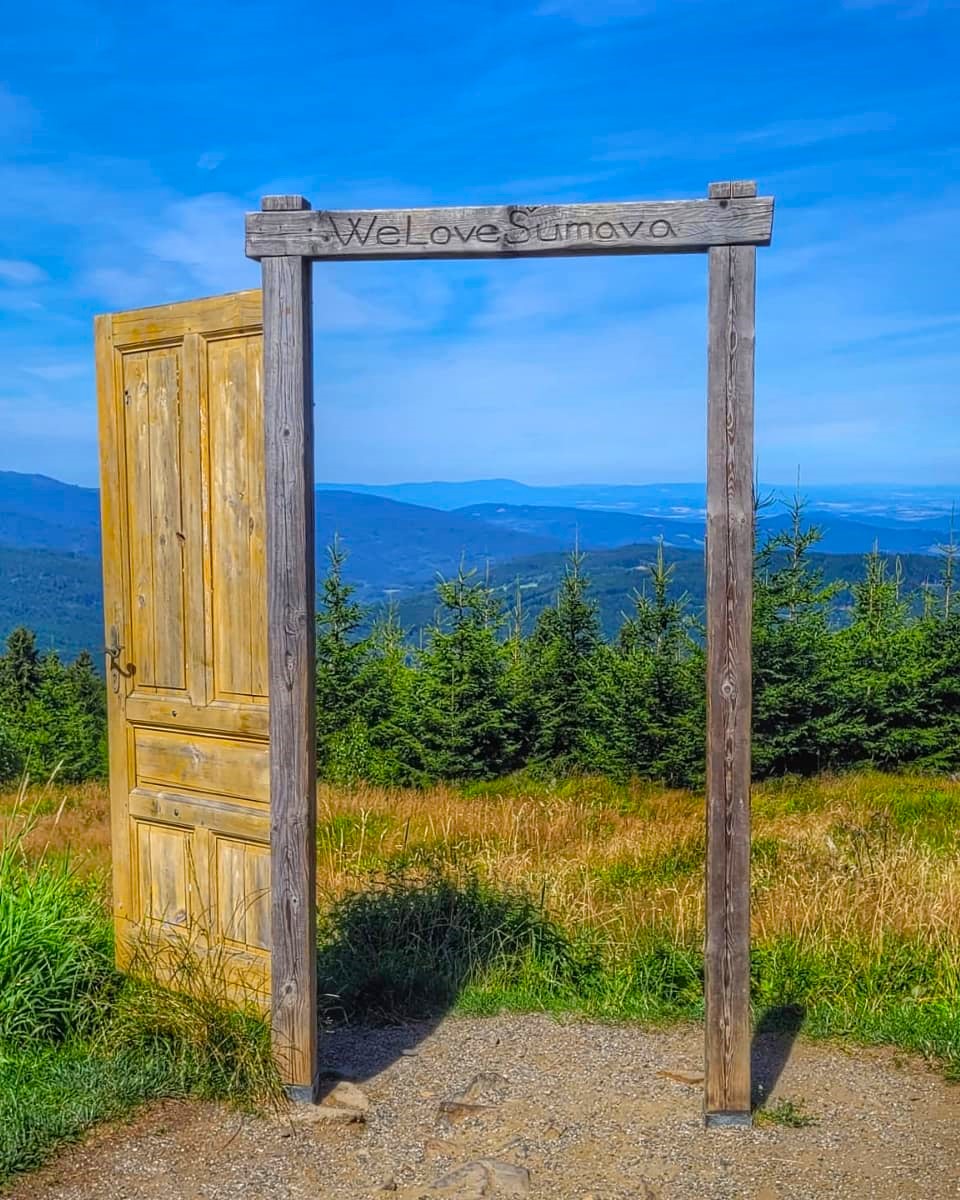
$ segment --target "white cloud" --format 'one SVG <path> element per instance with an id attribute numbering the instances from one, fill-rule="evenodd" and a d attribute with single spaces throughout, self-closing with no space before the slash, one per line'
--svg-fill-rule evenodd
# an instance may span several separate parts
<path id="1" fill-rule="evenodd" d="M 535 15 L 561 17 L 585 26 L 599 26 L 613 22 L 640 18 L 654 11 L 655 5 L 651 0 L 543 0 L 535 10 Z"/>
<path id="2" fill-rule="evenodd" d="M 44 282 L 47 278 L 47 273 L 39 266 L 26 260 L 0 259 L 0 280 L 13 284 L 30 285 Z"/>
<path id="3" fill-rule="evenodd" d="M 13 445 L 8 439 L 18 436 L 27 439 L 88 443 L 96 441 L 96 413 L 93 405 L 82 406 L 40 393 L 0 395 L 0 425 L 5 433 L 4 444 Z"/>
<path id="4" fill-rule="evenodd" d="M 782 148 L 798 148 L 823 142 L 871 133 L 888 131 L 896 125 L 895 118 L 888 113 L 868 113 L 794 119 L 782 121 L 755 130 L 742 132 L 736 136 L 736 141 L 745 144 L 758 144 Z"/>
<path id="5" fill-rule="evenodd" d="M 177 201 L 166 209 L 161 227 L 145 239 L 144 249 L 154 259 L 183 268 L 200 286 L 226 291 L 256 285 L 256 266 L 244 256 L 244 206 L 238 199 L 219 193 L 211 193 Z"/>
<path id="6" fill-rule="evenodd" d="M 69 361 L 67 362 L 34 365 L 22 367 L 27 374 L 46 382 L 57 382 L 75 379 L 92 375 L 93 368 L 91 362 L 77 361 Z"/>
<path id="7" fill-rule="evenodd" d="M 0 291 L 0 311 L 12 313 L 27 313 L 42 310 L 43 305 L 31 295 L 19 290 L 10 290 L 8 291 Z"/>
<path id="8" fill-rule="evenodd" d="M 227 157 L 225 153 L 220 151 L 207 151 L 202 154 L 197 161 L 196 165 L 199 169 L 207 171 L 213 171 L 223 163 Z"/>

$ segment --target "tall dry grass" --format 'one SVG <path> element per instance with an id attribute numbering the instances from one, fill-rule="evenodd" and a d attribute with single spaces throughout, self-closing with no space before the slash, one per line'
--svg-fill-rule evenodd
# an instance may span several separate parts
<path id="1" fill-rule="evenodd" d="M 703 925 L 704 814 L 702 797 L 638 781 L 624 786 L 593 778 L 547 784 L 515 778 L 465 791 L 449 785 L 423 791 L 321 786 L 318 790 L 318 896 L 324 906 L 353 891 L 372 875 L 402 871 L 410 878 L 440 869 L 534 895 L 563 926 L 601 928 L 613 940 L 629 939 L 639 927 L 668 926 L 683 941 L 701 936 Z M 920 938 L 952 955 L 960 943 L 960 782 L 943 778 L 860 773 L 812 780 L 781 780 L 753 788 L 753 935 L 758 940 L 789 936 L 826 941 L 855 938 L 874 945 L 890 937 Z M 34 804 L 31 829 L 22 840 L 26 853 L 70 853 L 75 869 L 95 872 L 109 864 L 109 797 L 103 784 L 53 785 Z M 0 793 L 0 821 L 16 809 L 16 792 Z"/>
<path id="2" fill-rule="evenodd" d="M 492 882 L 542 895 L 548 911 L 564 924 L 600 927 L 616 938 L 630 937 L 639 926 L 669 925 L 683 941 L 703 931 L 704 814 L 702 797 L 639 783 L 624 787 L 586 780 L 554 789 L 514 781 L 470 795 L 446 786 L 423 792 L 321 788 L 319 792 L 318 879 L 321 896 L 330 899 L 346 893 L 370 871 L 442 865 Z M 872 945 L 889 936 L 922 937 L 948 948 L 960 944 L 960 818 L 960 783 L 927 778 L 860 774 L 814 781 L 781 781 L 756 787 L 753 806 L 753 934 L 759 941 L 783 935 L 824 940 L 862 938 Z"/>

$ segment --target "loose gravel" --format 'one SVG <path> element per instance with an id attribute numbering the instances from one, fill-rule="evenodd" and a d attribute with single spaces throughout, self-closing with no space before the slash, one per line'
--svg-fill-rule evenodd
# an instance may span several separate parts
<path id="1" fill-rule="evenodd" d="M 385 1200 L 462 1200 L 527 1196 L 549 1200 L 798 1200 L 852 1197 L 888 1199 L 960 1197 L 960 1092 L 918 1061 L 882 1051 L 798 1041 L 789 1047 L 780 1035 L 763 1035 L 755 1047 L 755 1080 L 767 1085 L 766 1110 L 786 1100 L 814 1123 L 798 1127 L 763 1122 L 752 1129 L 704 1130 L 701 1113 L 702 1032 L 692 1025 L 660 1030 L 552 1020 L 541 1015 L 480 1019 L 447 1018 L 438 1024 L 331 1033 L 323 1041 L 327 1101 L 338 1113 L 325 1120 L 252 1117 L 210 1104 L 168 1103 L 151 1106 L 128 1124 L 98 1131 L 43 1169 L 12 1184 L 9 1200 Z M 336 1084 L 336 1076 L 354 1082 L 362 1092 Z"/>

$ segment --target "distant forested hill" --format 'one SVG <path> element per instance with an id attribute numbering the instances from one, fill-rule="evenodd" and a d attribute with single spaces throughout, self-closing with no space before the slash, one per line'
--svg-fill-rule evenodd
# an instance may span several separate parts
<path id="1" fill-rule="evenodd" d="M 703 485 L 584 486 L 534 489 L 507 479 L 450 484 L 408 484 L 351 491 L 332 486 L 316 491 L 317 575 L 326 574 L 326 547 L 338 533 L 349 555 L 345 571 L 363 604 L 378 606 L 392 598 L 401 603 L 401 621 L 415 630 L 432 619 L 436 577 L 454 575 L 460 563 L 486 572 L 510 600 L 519 576 L 526 610 L 531 616 L 553 599 L 564 570 L 565 554 L 576 544 L 588 552 L 587 563 L 607 634 L 616 631 L 634 588 L 641 588 L 661 537 L 675 566 L 674 586 L 689 593 L 695 609 L 702 604 Z M 37 631 L 42 648 L 55 647 L 65 656 L 102 646 L 99 493 L 42 476 L 0 471 L 0 640 L 21 622 Z M 905 587 L 915 589 L 936 574 L 938 560 L 928 553 L 949 535 L 950 515 L 948 489 L 839 489 L 815 498 L 808 519 L 823 528 L 823 565 L 828 578 L 858 579 L 861 555 L 877 544 L 882 551 L 902 554 Z M 790 518 L 782 505 L 765 508 L 759 518 L 761 535 L 781 529 Z"/>
<path id="2" fill-rule="evenodd" d="M 100 553 L 99 520 L 99 490 L 72 485 L 44 476 L 0 471 L 0 546 L 74 552 L 96 556 Z"/>
<path id="3" fill-rule="evenodd" d="M 657 547 L 646 544 L 586 552 L 584 569 L 591 582 L 588 595 L 597 601 L 604 635 L 613 638 L 632 607 L 631 595 L 645 590 L 657 552 Z M 514 560 L 490 569 L 489 578 L 506 608 L 514 605 L 519 587 L 526 629 L 531 627 L 536 616 L 544 607 L 553 604 L 568 563 L 568 554 L 548 553 Z M 700 616 L 705 599 L 704 552 L 665 548 L 664 559 L 673 566 L 672 593 L 687 595 L 692 614 Z M 922 586 L 937 584 L 940 559 L 925 555 L 906 555 L 899 558 L 904 593 L 915 594 L 915 607 L 919 607 Z M 416 639 L 419 630 L 433 621 L 437 605 L 434 591 L 426 590 L 419 595 L 401 600 L 397 607 L 400 624 Z M 811 564 L 823 570 L 825 581 L 855 582 L 863 577 L 863 555 L 811 554 Z M 850 599 L 849 590 L 837 596 L 838 620 Z M 892 574 L 898 558 L 887 554 L 889 568 Z"/>
<path id="4" fill-rule="evenodd" d="M 83 649 L 91 650 L 99 666 L 101 658 L 97 652 L 104 643 L 102 616 L 102 583 L 99 557 L 42 550 L 19 550 L 0 546 L 0 638 L 4 638 L 15 627 L 23 625 L 35 630 L 40 650 L 56 649 L 63 658 L 72 658 Z"/>
<path id="5" fill-rule="evenodd" d="M 82 649 L 96 650 L 103 645 L 100 560 L 87 556 L 39 550 L 13 550 L 0 546 L 0 639 L 20 623 L 37 631 L 40 648 L 56 648 L 62 656 L 71 658 Z M 630 595 L 645 588 L 656 553 L 656 547 L 647 544 L 587 552 L 585 568 L 591 580 L 590 593 L 598 602 L 604 635 L 613 637 L 631 606 Z M 553 601 L 566 567 L 567 554 L 552 552 L 512 559 L 491 567 L 490 578 L 506 606 L 513 604 L 519 580 L 526 623 Z M 703 552 L 666 548 L 665 558 L 676 566 L 672 583 L 676 594 L 687 593 L 693 613 L 702 610 L 704 591 Z M 435 591 L 424 579 L 422 590 L 398 600 L 399 622 L 416 638 L 419 629 L 432 623 L 436 605 Z M 929 556 L 909 555 L 900 557 L 904 591 L 917 593 L 924 584 L 936 582 L 940 560 Z M 826 579 L 854 581 L 863 576 L 861 555 L 813 555 L 813 561 L 823 568 Z M 455 574 L 460 555 L 452 551 L 446 560 L 445 574 Z M 356 580 L 354 559 L 347 564 L 346 578 Z M 372 604 L 374 614 L 382 602 L 378 595 Z M 850 597 L 842 593 L 837 604 L 844 605 Z M 320 562 L 317 573 L 322 577 L 325 566 Z M 368 588 L 360 593 L 370 597 Z"/>

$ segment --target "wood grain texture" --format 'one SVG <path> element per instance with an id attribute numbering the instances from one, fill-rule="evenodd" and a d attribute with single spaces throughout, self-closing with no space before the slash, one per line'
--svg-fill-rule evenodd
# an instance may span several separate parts
<path id="1" fill-rule="evenodd" d="M 148 354 L 134 352 L 122 355 L 122 427 L 125 432 L 124 460 L 128 482 L 124 497 L 124 523 L 127 533 L 129 604 L 128 639 L 125 644 L 136 670 L 135 683 L 138 690 L 156 689 L 153 558 L 150 524 L 152 501 L 149 407 Z"/>
<path id="2" fill-rule="evenodd" d="M 182 460 L 180 435 L 181 371 L 179 348 L 156 349 L 147 354 L 147 371 L 149 407 L 148 476 L 150 483 L 150 510 L 137 523 L 148 532 L 152 562 L 153 592 L 147 614 L 154 627 L 154 651 L 153 678 L 155 686 L 165 691 L 182 691 L 186 689 L 185 609 L 183 547 L 185 539 L 180 468 Z M 137 466 L 141 470 L 146 464 L 139 462 Z"/>
<path id="3" fill-rule="evenodd" d="M 206 704 L 187 703 L 149 695 L 130 694 L 126 703 L 126 718 L 131 724 L 185 729 L 201 733 L 222 731 L 227 728 L 237 738 L 252 738 L 267 741 L 269 734 L 268 708 L 261 704 L 254 705 L 230 701 L 217 701 Z"/>
<path id="4" fill-rule="evenodd" d="M 128 350 L 178 341 L 191 333 L 201 333 L 207 338 L 242 329 L 256 332 L 260 331 L 262 316 L 260 289 L 254 289 L 240 292 L 110 314 L 114 348 L 120 350 Z"/>
<path id="5" fill-rule="evenodd" d="M 125 647 L 128 641 L 125 595 L 125 554 L 121 524 L 121 507 L 125 496 L 123 438 L 117 397 L 123 392 L 118 376 L 120 364 L 114 349 L 112 319 L 105 315 L 95 319 L 95 354 L 100 452 L 102 556 L 104 596 L 105 646 L 114 641 Z M 130 781 L 127 758 L 126 701 L 131 681 L 108 667 L 106 695 L 108 722 L 108 754 L 111 813 L 111 852 L 115 938 L 119 965 L 126 966 L 131 924 L 134 915 L 129 808 Z M 127 659 L 120 655 L 120 667 Z"/>
<path id="6" fill-rule="evenodd" d="M 207 650 L 207 590 L 205 586 L 205 531 L 208 520 L 204 481 L 206 472 L 201 454 L 189 452 L 202 444 L 201 360 L 204 354 L 205 340 L 198 332 L 190 332 L 183 336 L 180 349 L 182 375 L 181 398 L 190 398 L 191 402 L 180 404 L 180 434 L 182 446 L 188 451 L 181 455 L 181 499 L 182 521 L 178 533 L 183 557 L 184 637 L 188 706 L 180 702 L 168 706 L 164 716 L 179 712 L 181 721 L 188 708 L 204 714 L 212 695 L 210 662 Z"/>
<path id="7" fill-rule="evenodd" d="M 129 800 L 130 814 L 138 817 L 192 828 L 195 832 L 201 829 L 211 830 L 215 835 L 230 837 L 256 843 L 262 850 L 269 846 L 269 816 L 264 806 L 225 799 L 212 799 L 175 791 L 167 791 L 151 786 L 131 790 Z"/>
<path id="8" fill-rule="evenodd" d="M 212 699 L 265 700 L 267 692 L 266 669 L 266 601 L 264 524 L 262 397 L 261 378 L 262 337 L 258 335 L 209 341 L 206 356 L 206 451 L 209 461 L 209 569 L 214 618 L 211 624 Z"/>
<path id="9" fill-rule="evenodd" d="M 269 648 L 272 955 L 272 1031 L 275 1054 L 290 1094 L 299 1098 L 314 1098 L 317 1080 L 316 937 L 316 810 L 314 640 L 315 587 L 314 548 L 311 270 L 310 260 L 293 257 L 266 258 L 263 263 L 264 364 L 263 368 L 266 494 L 268 641 Z"/>
<path id="10" fill-rule="evenodd" d="M 219 969 L 224 947 L 218 933 L 218 840 L 229 837 L 253 848 L 229 878 L 232 905 L 239 889 L 261 886 L 269 836 L 268 710 L 252 668 L 252 648 L 266 621 L 262 558 L 261 304 L 259 291 L 97 318 L 95 325 L 100 426 L 106 639 L 123 647 L 118 659 L 125 673 L 108 671 L 108 721 L 117 959 L 127 966 L 139 940 L 183 942 L 186 926 L 195 953 L 212 953 Z M 269 992 L 268 922 L 261 916 L 238 927 L 255 940 L 249 946 L 230 940 L 239 965 L 224 974 L 242 995 Z M 213 667 L 214 625 L 220 640 L 233 636 L 240 651 L 226 661 L 239 693 L 218 700 Z M 214 529 L 213 480 L 229 481 L 217 494 L 230 510 Z M 207 386 L 210 349 L 225 382 L 213 396 Z M 218 606 L 214 588 L 230 583 L 232 604 Z M 218 433 L 211 450 L 211 404 Z M 257 503 L 260 529 L 251 528 Z"/>
<path id="11" fill-rule="evenodd" d="M 751 247 L 716 247 L 709 252 L 707 556 L 707 817 L 705 1015 L 705 1118 L 749 1118 L 751 1097 L 749 976 L 751 660 L 753 540 L 753 497 L 752 493 L 755 311 L 755 250 Z"/>
<path id="12" fill-rule="evenodd" d="M 247 799 L 265 804 L 269 802 L 269 757 L 267 745 L 263 742 L 238 739 L 232 729 L 227 736 L 214 736 L 191 730 L 189 739 L 178 729 L 136 728 L 134 732 L 135 761 L 135 784 L 200 792 L 208 796 L 224 796 Z"/>
<path id="13" fill-rule="evenodd" d="M 272 210 L 246 215 L 246 254 L 254 259 L 288 254 L 327 260 L 538 257 L 586 254 L 651 254 L 701 252 L 715 245 L 768 245 L 772 233 L 773 198 L 739 195 L 692 200 L 525 206 L 497 206 L 421 209 L 344 211 Z"/>

